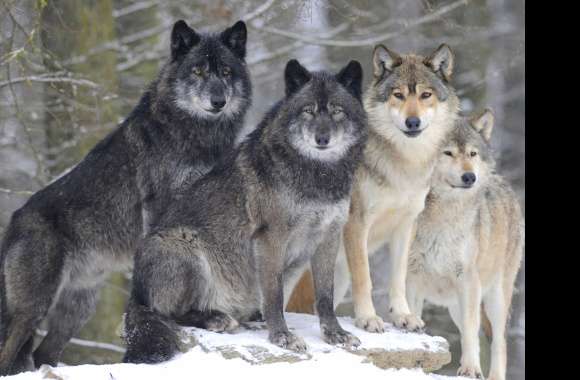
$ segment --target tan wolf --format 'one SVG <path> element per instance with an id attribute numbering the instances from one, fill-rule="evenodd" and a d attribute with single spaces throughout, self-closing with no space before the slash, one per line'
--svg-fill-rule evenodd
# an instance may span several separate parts
<path id="1" fill-rule="evenodd" d="M 367 257 L 387 242 L 392 259 L 389 277 L 390 318 L 397 327 L 418 330 L 425 326 L 419 316 L 411 314 L 406 297 L 406 279 L 408 254 L 417 216 L 423 209 L 437 155 L 444 138 L 454 125 L 458 112 L 458 99 L 449 83 L 453 70 L 454 57 L 450 48 L 443 44 L 427 57 L 412 54 L 400 55 L 379 44 L 375 49 L 373 56 L 374 78 L 365 95 L 364 105 L 368 115 L 370 131 L 363 164 L 358 170 L 352 197 L 349 218 L 343 233 L 345 255 L 339 253 L 335 274 L 335 304 L 340 303 L 348 289 L 350 268 L 354 306 L 357 326 L 371 332 L 384 332 L 384 321 L 376 314 L 371 295 L 372 287 Z M 309 306 L 304 304 L 308 286 L 304 276 L 297 288 L 300 293 L 291 298 L 288 309 L 292 311 L 308 311 Z"/>
<path id="2" fill-rule="evenodd" d="M 417 233 L 410 252 L 407 285 L 407 295 L 413 314 L 421 315 L 424 300 L 447 307 L 453 320 L 461 334 L 462 358 L 458 374 L 470 377 L 482 377 L 480 366 L 478 333 L 480 328 L 480 310 L 483 302 L 484 317 L 489 320 L 492 332 L 491 365 L 488 379 L 499 380 L 505 379 L 506 367 L 506 350 L 505 331 L 515 280 L 523 254 L 524 230 L 522 214 L 516 195 L 504 179 L 494 172 L 494 162 L 489 144 L 493 122 L 493 114 L 487 109 L 482 115 L 471 120 L 460 120 L 443 149 L 432 180 L 432 189 L 427 197 L 425 209 L 418 218 Z"/>

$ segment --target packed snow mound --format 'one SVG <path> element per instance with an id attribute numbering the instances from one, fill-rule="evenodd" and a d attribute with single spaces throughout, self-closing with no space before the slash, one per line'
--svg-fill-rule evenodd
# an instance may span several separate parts
<path id="1" fill-rule="evenodd" d="M 108 380 L 189 379 L 208 375 L 214 378 L 249 378 L 253 380 L 286 378 L 339 379 L 359 377 L 368 380 L 378 379 L 415 380 L 452 379 L 448 377 L 425 373 L 442 367 L 451 360 L 447 342 L 441 337 L 432 337 L 425 334 L 409 333 L 397 329 L 386 323 L 386 331 L 381 334 L 368 333 L 355 327 L 352 318 L 338 318 L 343 328 L 355 334 L 362 342 L 359 348 L 350 350 L 327 344 L 322 340 L 317 316 L 287 313 L 286 318 L 290 330 L 304 339 L 310 348 L 306 354 L 299 354 L 278 347 L 268 342 L 265 323 L 255 322 L 245 324 L 232 333 L 221 334 L 195 328 L 183 328 L 184 347 L 188 347 L 186 352 L 178 355 L 170 361 L 156 365 L 138 364 L 89 365 L 52 367 L 44 366 L 35 372 L 22 373 L 8 378 L 18 380 L 57 379 Z"/>

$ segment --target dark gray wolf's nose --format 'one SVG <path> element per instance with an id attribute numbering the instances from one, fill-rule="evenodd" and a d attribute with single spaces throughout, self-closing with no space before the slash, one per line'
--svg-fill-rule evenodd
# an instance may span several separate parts
<path id="1" fill-rule="evenodd" d="M 410 117 L 405 120 L 405 123 L 408 129 L 413 130 L 419 129 L 421 121 L 418 117 Z"/>
<path id="2" fill-rule="evenodd" d="M 462 180 L 465 185 L 472 186 L 476 181 L 476 175 L 472 172 L 466 172 L 468 173 L 464 173 L 461 178 Z"/>
<path id="3" fill-rule="evenodd" d="M 211 104 L 214 109 L 221 109 L 226 105 L 226 101 L 225 98 L 221 97 L 212 97 L 211 100 Z"/>
<path id="4" fill-rule="evenodd" d="M 316 134 L 315 136 L 315 140 L 318 146 L 321 147 L 325 147 L 329 144 L 330 140 L 330 135 L 326 133 L 321 133 L 323 134 Z"/>

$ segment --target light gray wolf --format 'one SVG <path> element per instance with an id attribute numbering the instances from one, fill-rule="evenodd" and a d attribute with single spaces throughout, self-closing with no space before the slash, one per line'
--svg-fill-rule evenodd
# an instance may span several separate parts
<path id="1" fill-rule="evenodd" d="M 33 195 L 23 207 L 14 212 L 1 247 L 0 280 L 1 315 L 0 330 L 0 376 L 47 364 L 55 366 L 65 345 L 93 314 L 100 286 L 111 271 L 124 270 L 131 266 L 138 241 L 148 229 L 149 221 L 170 203 L 175 189 L 185 183 L 194 182 L 209 170 L 224 153 L 232 150 L 251 98 L 251 86 L 245 59 L 247 31 L 244 22 L 239 22 L 220 33 L 197 33 L 182 20 L 174 24 L 171 36 L 171 56 L 127 119 L 101 142 L 97 144 L 73 170 Z M 32 354 L 35 329 L 44 318 L 47 322 L 48 334 Z"/>
<path id="2" fill-rule="evenodd" d="M 516 276 L 522 259 L 524 240 L 524 223 L 517 197 L 506 181 L 495 172 L 495 164 L 489 144 L 493 123 L 492 111 L 486 110 L 483 114 L 470 120 L 466 118 L 460 119 L 440 152 L 425 208 L 418 219 L 416 236 L 410 252 L 407 282 L 407 293 L 412 313 L 421 315 L 424 300 L 447 307 L 454 322 L 460 331 L 462 351 L 461 364 L 457 374 L 464 376 L 482 378 L 479 356 L 480 311 L 483 304 L 483 315 L 490 322 L 492 334 L 490 380 L 504 380 L 506 373 L 506 347 L 505 332 Z"/>
<path id="3" fill-rule="evenodd" d="M 335 277 L 335 303 L 340 303 L 346 293 L 351 277 L 356 325 L 370 332 L 384 332 L 384 322 L 376 313 L 371 296 L 372 288 L 368 258 L 387 242 L 391 258 L 388 293 L 390 301 L 389 316 L 396 327 L 417 330 L 424 328 L 424 322 L 410 311 L 406 297 L 406 280 L 408 253 L 417 216 L 423 209 L 435 162 L 444 138 L 452 128 L 457 117 L 459 100 L 449 82 L 453 71 L 454 58 L 450 48 L 444 43 L 427 57 L 412 54 L 400 55 L 381 45 L 376 46 L 373 55 L 374 78 L 364 97 L 364 105 L 368 116 L 370 130 L 362 164 L 357 171 L 348 221 L 344 229 L 344 246 L 338 256 Z M 308 311 L 308 294 L 309 290 L 306 282 L 301 282 L 293 301 L 291 311 Z"/>
<path id="4" fill-rule="evenodd" d="M 194 185 L 185 187 L 182 192 L 189 195 L 172 204 L 143 241 L 135 258 L 133 290 L 125 318 L 126 362 L 151 363 L 167 360 L 179 350 L 178 324 L 194 326 L 220 332 L 234 330 L 240 323 L 260 314 L 265 318 L 269 332 L 269 341 L 281 347 L 300 352 L 307 350 L 304 340 L 288 330 L 283 314 L 285 299 L 308 264 L 312 265 L 323 340 L 331 344 L 342 344 L 348 347 L 360 344 L 359 339 L 341 328 L 334 313 L 333 300 L 334 266 L 343 226 L 347 219 L 354 174 L 361 160 L 368 131 L 361 97 L 362 67 L 353 60 L 336 75 L 325 72 L 310 72 L 294 60 L 290 60 L 285 69 L 286 97 L 272 108 L 254 132 L 241 144 L 240 148 Z"/>

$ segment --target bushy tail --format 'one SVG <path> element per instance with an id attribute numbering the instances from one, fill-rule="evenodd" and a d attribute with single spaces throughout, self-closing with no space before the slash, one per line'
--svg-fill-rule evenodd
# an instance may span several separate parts
<path id="1" fill-rule="evenodd" d="M 181 341 L 177 324 L 170 319 L 141 304 L 132 297 L 128 305 L 125 317 L 124 339 L 127 345 L 127 350 L 123 359 L 124 363 L 157 363 L 169 360 L 177 353 L 181 351 Z"/>

